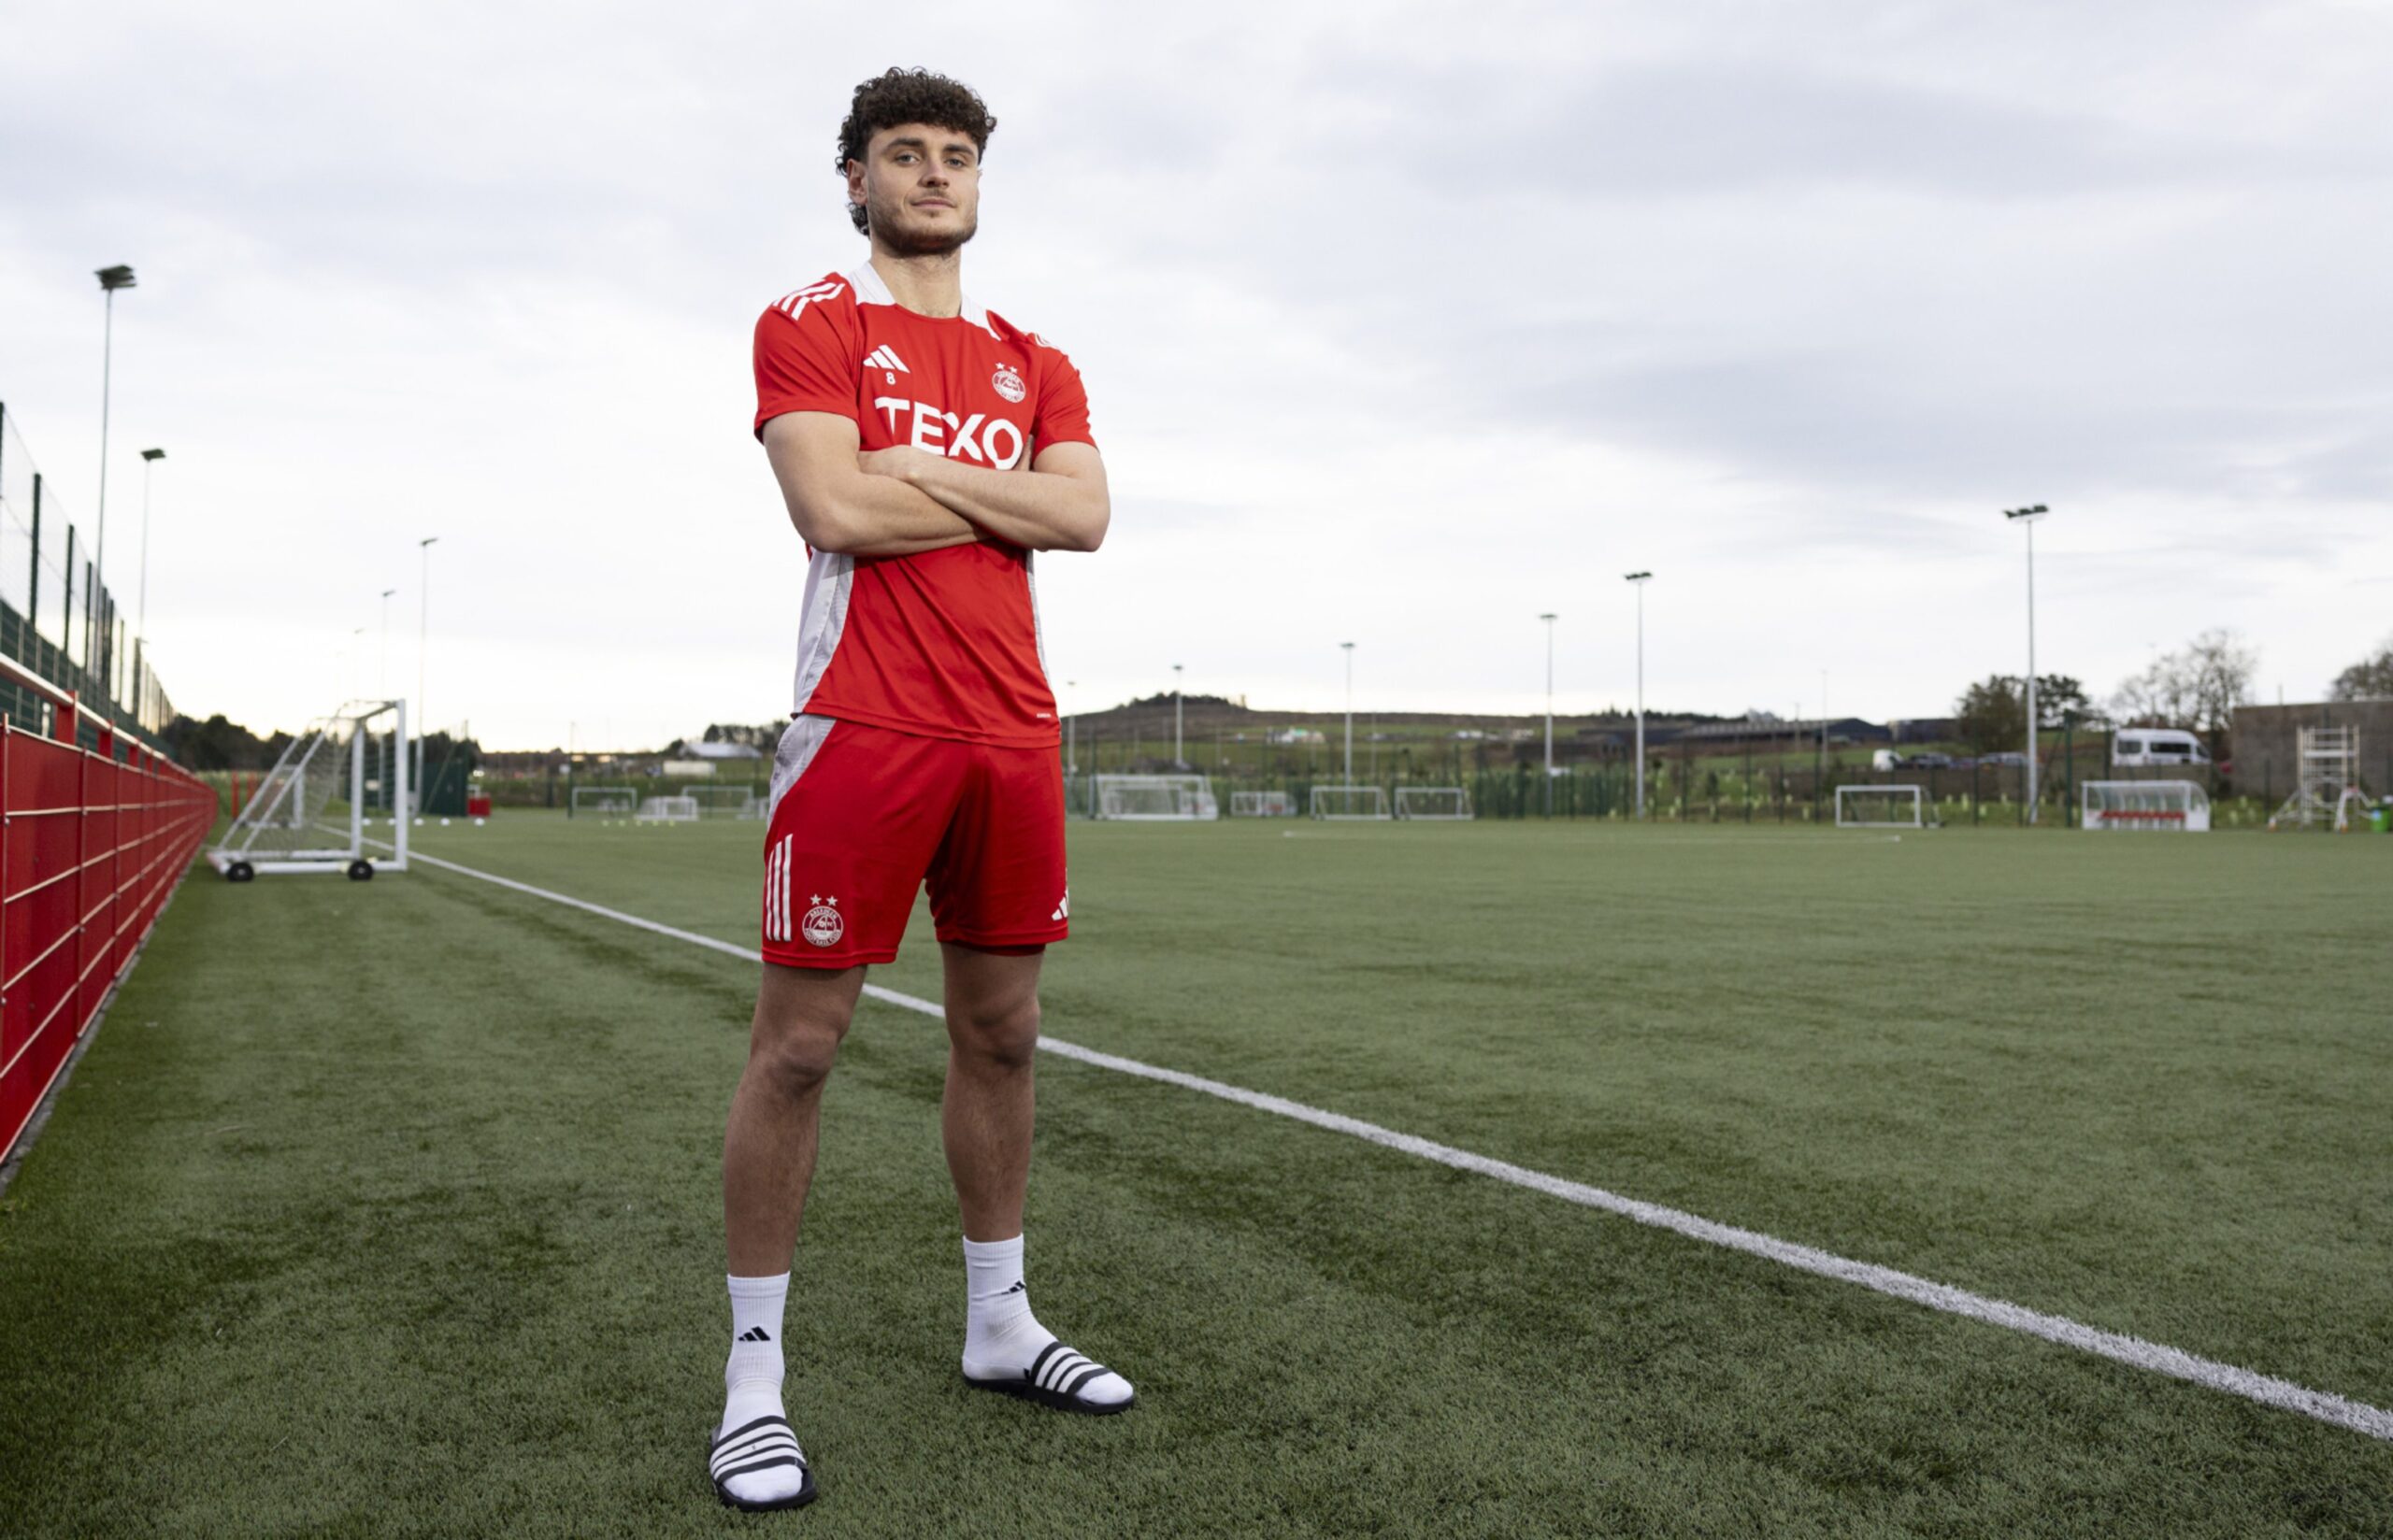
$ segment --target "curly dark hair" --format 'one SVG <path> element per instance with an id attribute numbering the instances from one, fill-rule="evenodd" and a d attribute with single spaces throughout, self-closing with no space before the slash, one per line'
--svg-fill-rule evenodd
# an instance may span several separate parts
<path id="1" fill-rule="evenodd" d="M 953 78 L 923 68 L 893 67 L 856 85 L 850 112 L 840 126 L 835 168 L 844 182 L 850 162 L 864 161 L 872 135 L 903 123 L 919 122 L 969 135 L 982 154 L 997 123 L 980 96 L 971 88 Z M 850 204 L 851 218 L 860 235 L 867 230 L 867 210 L 860 204 Z"/>

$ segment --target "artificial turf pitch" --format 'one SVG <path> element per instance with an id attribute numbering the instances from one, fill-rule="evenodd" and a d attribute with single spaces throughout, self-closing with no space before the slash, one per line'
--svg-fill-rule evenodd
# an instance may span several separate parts
<path id="1" fill-rule="evenodd" d="M 1133 1415 L 1083 1420 L 968 1391 L 958 1382 L 962 1273 L 936 1128 L 944 1041 L 935 1021 L 867 1000 L 835 1076 L 790 1312 L 791 1411 L 825 1493 L 805 1513 L 749 1519 L 714 1504 L 700 1460 L 724 1344 L 716 1177 L 722 1115 L 744 1049 L 752 964 L 429 867 L 376 881 L 192 878 L 174 903 L 0 1210 L 0 1532 L 48 1534 L 865 1534 L 2382 1535 L 2393 1532 L 2393 1444 L 1666 1233 L 1173 1087 L 1048 1057 L 1030 1210 L 1030 1282 L 1043 1319 L 1138 1382 Z M 2228 835 L 2143 839 L 1993 831 L 1871 834 L 1531 824 L 1074 826 L 1073 940 L 1050 956 L 1050 1035 L 1264 1091 L 2350 1396 L 2393 1406 L 2393 1005 L 2385 929 L 2393 841 Z M 432 853 L 752 947 L 757 825 L 636 829 L 519 814 L 424 835 Z M 908 954 L 875 981 L 935 997 L 937 953 L 918 915 Z"/>

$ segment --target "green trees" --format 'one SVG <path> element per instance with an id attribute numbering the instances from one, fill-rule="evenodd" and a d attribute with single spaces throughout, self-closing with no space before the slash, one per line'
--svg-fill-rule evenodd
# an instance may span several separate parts
<path id="1" fill-rule="evenodd" d="M 2022 749 L 2026 736 L 2026 706 L 2023 677 L 1998 674 L 1967 687 L 1955 707 L 1958 736 L 1974 750 L 1982 753 Z M 2082 720 L 2092 713 L 2083 683 L 2071 676 L 2045 675 L 2037 677 L 2037 706 L 2041 728 L 2057 728 L 2071 711 Z"/>

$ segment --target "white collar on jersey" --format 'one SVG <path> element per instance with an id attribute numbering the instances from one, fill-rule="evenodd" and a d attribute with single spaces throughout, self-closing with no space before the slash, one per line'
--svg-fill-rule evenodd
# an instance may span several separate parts
<path id="1" fill-rule="evenodd" d="M 868 262 L 845 276 L 859 305 L 894 305 L 897 303 L 876 269 Z M 961 297 L 960 319 L 978 326 L 994 336 L 997 335 L 989 323 L 985 310 L 967 293 Z"/>

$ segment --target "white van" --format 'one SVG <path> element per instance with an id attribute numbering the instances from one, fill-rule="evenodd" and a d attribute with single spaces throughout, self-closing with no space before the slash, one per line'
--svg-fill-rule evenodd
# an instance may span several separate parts
<path id="1" fill-rule="evenodd" d="M 2188 731 L 2159 728 L 2122 728 L 2114 734 L 2111 763 L 2115 767 L 2178 765 L 2210 765 L 2211 758 L 2198 735 Z"/>

